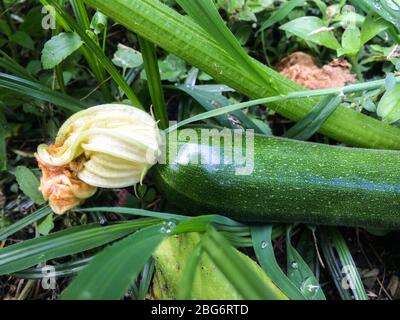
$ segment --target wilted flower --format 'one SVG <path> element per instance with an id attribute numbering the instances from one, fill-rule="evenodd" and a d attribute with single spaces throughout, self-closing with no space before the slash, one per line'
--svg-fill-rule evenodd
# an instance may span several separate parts
<path id="1" fill-rule="evenodd" d="M 43 162 L 37 157 L 38 164 L 42 171 L 42 175 L 39 189 L 42 193 L 45 200 L 48 200 L 53 211 L 58 214 L 62 214 L 67 211 L 81 204 L 86 199 L 94 195 L 97 189 L 96 187 L 91 186 L 76 178 L 69 165 L 61 166 L 52 166 Z"/>
<path id="2" fill-rule="evenodd" d="M 119 104 L 108 104 L 90 108 L 75 114 L 66 121 L 59 131 L 54 146 L 40 145 L 37 152 L 37 158 L 43 171 L 41 182 L 41 190 L 54 206 L 51 195 L 58 194 L 60 190 L 66 190 L 65 186 L 70 189 L 75 198 L 70 197 L 68 204 L 62 207 L 70 209 L 80 204 L 82 199 L 90 197 L 93 193 L 87 193 L 88 189 L 96 187 L 109 188 L 121 188 L 134 185 L 140 182 L 150 167 L 155 164 L 160 153 L 161 136 L 154 119 L 147 113 L 131 106 Z M 54 176 L 45 173 L 56 169 L 64 175 L 61 180 L 59 176 L 54 183 Z M 77 185 L 69 182 L 79 181 L 87 186 L 82 185 L 76 190 L 72 190 Z M 60 180 L 63 187 L 49 188 L 48 185 L 60 184 Z M 56 195 L 57 202 L 64 197 Z M 50 191 L 50 195 L 46 195 L 45 191 Z M 81 190 L 85 196 L 81 197 Z"/>

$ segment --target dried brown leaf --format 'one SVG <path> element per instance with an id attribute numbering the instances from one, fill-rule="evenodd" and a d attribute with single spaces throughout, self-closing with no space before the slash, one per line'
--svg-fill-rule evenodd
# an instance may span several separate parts
<path id="1" fill-rule="evenodd" d="M 336 59 L 320 68 L 315 64 L 313 57 L 303 52 L 295 52 L 282 60 L 276 67 L 279 72 L 286 77 L 296 82 L 309 89 L 319 89 L 344 86 L 346 83 L 355 81 L 355 76 L 350 73 L 351 65 L 345 60 Z"/>

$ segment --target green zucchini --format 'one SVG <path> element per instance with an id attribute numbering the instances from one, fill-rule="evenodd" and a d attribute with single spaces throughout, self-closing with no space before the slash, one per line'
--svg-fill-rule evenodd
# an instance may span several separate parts
<path id="1" fill-rule="evenodd" d="M 224 142 L 217 147 L 209 141 L 204 143 L 190 142 L 167 142 L 167 164 L 156 164 L 151 172 L 158 187 L 172 205 L 176 206 L 179 211 L 194 215 L 203 214 L 222 214 L 241 221 L 252 222 L 298 222 L 311 224 L 357 226 L 392 229 L 400 229 L 400 152 L 394 151 L 363 149 L 333 146 L 258 135 L 254 136 L 254 172 L 249 175 L 235 175 L 237 168 L 244 164 L 204 164 L 198 163 L 178 164 L 171 160 L 171 150 L 178 150 L 179 158 L 194 159 L 205 156 L 207 152 L 224 155 Z"/>

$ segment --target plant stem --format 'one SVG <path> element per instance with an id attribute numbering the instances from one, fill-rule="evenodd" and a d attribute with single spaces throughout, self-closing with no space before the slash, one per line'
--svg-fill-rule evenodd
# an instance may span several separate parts
<path id="1" fill-rule="evenodd" d="M 170 132 L 185 125 L 217 116 L 223 114 L 257 105 L 290 100 L 323 96 L 330 95 L 340 95 L 349 94 L 362 91 L 368 91 L 376 89 L 385 85 L 385 79 L 355 84 L 341 87 L 313 90 L 309 90 L 294 92 L 284 95 L 275 96 L 253 100 L 242 103 L 235 104 L 202 113 L 180 122 L 175 125 L 168 128 L 165 132 Z M 400 84 L 400 77 L 396 77 L 396 82 Z"/>
<path id="2" fill-rule="evenodd" d="M 360 82 L 364 82 L 364 78 L 361 71 L 360 66 L 358 62 L 358 58 L 355 56 L 349 56 L 349 58 L 352 64 L 354 71 L 356 72 L 357 78 Z"/>
<path id="3" fill-rule="evenodd" d="M 63 93 L 66 93 L 66 88 L 64 80 L 63 73 L 62 62 L 55 67 L 55 71 L 57 79 L 60 89 Z M 59 25 L 58 24 L 55 30 L 53 30 L 52 35 L 55 36 L 59 34 L 61 30 L 61 26 Z M 64 0 L 60 0 L 59 2 L 61 6 L 64 6 Z"/>

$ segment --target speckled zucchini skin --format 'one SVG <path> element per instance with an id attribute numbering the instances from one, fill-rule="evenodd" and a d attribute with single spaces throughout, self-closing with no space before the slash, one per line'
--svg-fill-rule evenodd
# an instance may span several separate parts
<path id="1" fill-rule="evenodd" d="M 300 222 L 313 224 L 353 226 L 400 229 L 400 152 L 340 147 L 255 135 L 254 160 L 254 172 L 250 175 L 235 175 L 235 170 L 244 165 L 177 164 L 171 163 L 155 165 L 151 172 L 160 190 L 171 203 L 189 215 L 210 214 L 222 214 L 242 221 L 255 222 Z M 178 143 L 179 157 L 193 158 L 207 151 L 224 153 L 223 144 L 218 148 L 206 145 L 195 148 L 196 144 L 188 143 Z M 171 148 L 167 144 L 167 154 Z"/>

